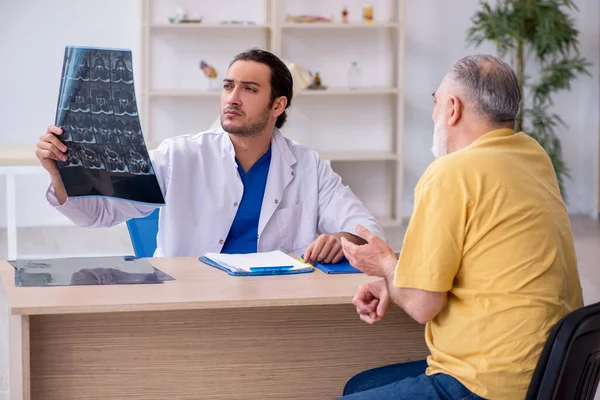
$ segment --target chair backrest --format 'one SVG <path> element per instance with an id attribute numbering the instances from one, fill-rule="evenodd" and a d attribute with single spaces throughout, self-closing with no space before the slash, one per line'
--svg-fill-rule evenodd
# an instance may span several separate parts
<path id="1" fill-rule="evenodd" d="M 576 310 L 563 317 L 552 330 L 540 356 L 527 393 L 526 400 L 549 400 L 553 399 L 568 400 L 590 400 L 594 399 L 600 378 L 600 302 Z"/>
<path id="2" fill-rule="evenodd" d="M 152 257 L 156 249 L 157 245 L 158 222 L 159 214 L 159 209 L 157 208 L 153 213 L 143 218 L 137 218 L 131 219 L 126 222 L 136 257 Z"/>

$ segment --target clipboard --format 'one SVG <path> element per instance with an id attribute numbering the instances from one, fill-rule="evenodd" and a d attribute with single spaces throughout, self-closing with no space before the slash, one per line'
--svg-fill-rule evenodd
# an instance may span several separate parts
<path id="1" fill-rule="evenodd" d="M 224 271 L 233 276 L 257 276 L 280 275 L 286 275 L 308 273 L 315 271 L 311 264 L 305 264 L 281 252 L 270 252 L 266 253 L 258 253 L 234 255 L 212 255 L 206 254 L 198 258 L 200 261 L 210 266 Z M 268 262 L 266 266 L 265 261 L 274 261 Z"/>
<path id="2" fill-rule="evenodd" d="M 332 264 L 327 264 L 316 262 L 312 265 L 319 269 L 323 272 L 327 274 L 353 274 L 362 273 L 360 270 L 352 266 L 348 260 L 344 256 L 338 263 Z"/>

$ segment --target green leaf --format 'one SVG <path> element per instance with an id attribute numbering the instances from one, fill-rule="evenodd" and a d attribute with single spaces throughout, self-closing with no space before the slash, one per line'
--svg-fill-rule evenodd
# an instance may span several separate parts
<path id="1" fill-rule="evenodd" d="M 586 75 L 592 77 L 588 69 L 592 64 L 582 57 L 573 57 L 569 58 L 555 59 L 542 66 L 539 76 L 539 81 L 531 87 L 535 101 L 540 103 L 551 102 L 550 94 L 563 90 L 570 90 L 570 82 L 575 79 L 580 75 Z"/>

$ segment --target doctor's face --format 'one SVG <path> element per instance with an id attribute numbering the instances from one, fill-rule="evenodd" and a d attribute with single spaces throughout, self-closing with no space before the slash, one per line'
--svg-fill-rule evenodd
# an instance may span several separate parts
<path id="1" fill-rule="evenodd" d="M 223 128 L 227 133 L 243 136 L 256 136 L 263 132 L 271 123 L 274 127 L 275 119 L 272 114 L 273 103 L 271 99 L 271 87 L 270 83 L 271 71 L 267 65 L 252 61 L 239 60 L 232 64 L 223 83 L 223 90 L 221 96 L 221 115 L 220 120 Z"/>

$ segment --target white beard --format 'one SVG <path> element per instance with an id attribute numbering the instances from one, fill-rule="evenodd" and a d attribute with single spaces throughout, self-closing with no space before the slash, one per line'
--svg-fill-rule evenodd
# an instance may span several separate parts
<path id="1" fill-rule="evenodd" d="M 433 142 L 433 146 L 431 150 L 435 158 L 442 157 L 448 153 L 448 136 L 446 131 L 442 124 L 442 120 L 438 120 L 435 125 L 434 128 Z"/>

